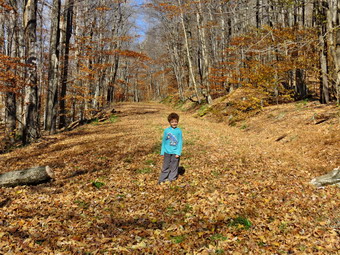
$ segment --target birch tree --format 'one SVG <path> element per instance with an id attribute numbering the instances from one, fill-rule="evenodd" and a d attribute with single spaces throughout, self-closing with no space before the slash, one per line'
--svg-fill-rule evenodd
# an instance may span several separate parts
<path id="1" fill-rule="evenodd" d="M 184 37 L 184 45 L 185 45 L 187 61 L 189 70 L 189 76 L 194 88 L 194 92 L 197 99 L 200 104 L 201 101 L 201 97 L 199 93 L 198 88 L 196 81 L 195 73 L 194 68 L 192 63 L 192 59 L 190 49 L 188 37 L 184 19 L 184 12 L 181 0 L 178 0 L 178 4 L 180 13 L 180 20 Z"/>
<path id="2" fill-rule="evenodd" d="M 7 85 L 8 88 L 5 94 L 5 102 L 6 116 L 5 114 L 6 122 L 6 134 L 8 138 L 10 138 L 11 142 L 14 142 L 15 138 L 16 126 L 16 92 L 17 83 L 16 79 L 11 79 Z M 17 46 L 18 40 L 18 4 L 16 0 L 10 0 L 11 9 L 9 12 L 9 17 L 7 25 L 7 55 L 14 59 L 18 57 L 18 44 Z M 17 76 L 17 72 L 15 69 L 11 71 Z"/>
<path id="3" fill-rule="evenodd" d="M 37 0 L 25 0 L 24 4 L 24 27 L 25 35 L 24 33 L 25 47 L 25 62 L 27 66 L 26 71 L 26 82 L 24 108 L 24 123 L 22 139 L 24 144 L 32 141 L 40 137 L 40 131 L 38 109 L 38 95 L 37 72 L 37 56 L 36 47 L 37 39 L 36 35 L 37 13 Z"/>

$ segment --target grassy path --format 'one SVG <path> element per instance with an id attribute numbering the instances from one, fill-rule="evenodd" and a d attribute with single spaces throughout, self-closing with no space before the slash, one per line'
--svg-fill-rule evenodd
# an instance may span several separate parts
<path id="1" fill-rule="evenodd" d="M 36 165 L 49 165 L 56 171 L 57 179 L 54 183 L 33 187 L 0 188 L 0 202 L 9 197 L 11 202 L 0 208 L 0 254 L 204 254 L 336 254 L 339 249 L 340 203 L 340 188 L 316 189 L 308 184 L 314 175 L 312 166 L 321 159 L 314 159 L 301 152 L 301 148 L 292 147 L 261 138 L 259 135 L 222 124 L 199 120 L 186 113 L 181 113 L 180 126 L 183 131 L 185 142 L 181 164 L 185 169 L 184 175 L 171 185 L 156 185 L 162 160 L 159 154 L 162 132 L 167 125 L 166 118 L 171 109 L 157 103 L 123 104 L 117 106 L 118 117 L 104 123 L 93 123 L 69 132 L 47 137 L 38 143 L 1 156 L 0 172 L 26 168 Z"/>

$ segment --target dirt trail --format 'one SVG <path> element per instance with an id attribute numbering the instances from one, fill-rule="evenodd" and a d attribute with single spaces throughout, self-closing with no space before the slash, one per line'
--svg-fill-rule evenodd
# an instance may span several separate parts
<path id="1" fill-rule="evenodd" d="M 213 123 L 194 118 L 188 113 L 180 113 L 180 124 L 185 140 L 181 164 L 185 169 L 184 175 L 171 185 L 156 185 L 162 160 L 159 154 L 162 131 L 167 126 L 166 117 L 173 109 L 156 103 L 130 104 L 117 104 L 118 116 L 104 123 L 93 123 L 68 132 L 44 138 L 38 143 L 0 156 L 0 172 L 26 168 L 36 165 L 49 165 L 55 170 L 57 177 L 55 182 L 34 187 L 0 188 L 0 199 L 10 198 L 10 202 L 0 208 L 0 254 L 20 251 L 24 254 L 34 253 L 71 254 L 225 254 L 334 254 L 339 250 L 340 204 L 339 188 L 316 189 L 308 183 L 317 173 L 316 163 L 327 164 L 327 159 L 313 158 L 305 150 L 307 146 L 301 141 L 301 147 L 296 147 L 297 143 L 279 143 L 272 139 L 265 139 L 255 130 L 246 131 L 219 123 Z"/>

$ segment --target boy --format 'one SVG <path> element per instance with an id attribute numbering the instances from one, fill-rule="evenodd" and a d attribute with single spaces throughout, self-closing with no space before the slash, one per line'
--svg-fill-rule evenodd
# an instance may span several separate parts
<path id="1" fill-rule="evenodd" d="M 164 131 L 162 142 L 161 155 L 164 157 L 162 170 L 158 182 L 159 184 L 163 182 L 167 179 L 171 181 L 177 180 L 179 163 L 182 150 L 182 133 L 181 129 L 177 127 L 179 120 L 179 115 L 175 113 L 171 113 L 168 117 L 168 122 L 169 120 L 170 127 L 166 128 Z"/>

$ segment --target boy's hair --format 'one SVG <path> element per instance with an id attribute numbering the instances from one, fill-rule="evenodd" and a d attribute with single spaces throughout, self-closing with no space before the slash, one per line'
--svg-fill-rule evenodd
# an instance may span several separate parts
<path id="1" fill-rule="evenodd" d="M 176 113 L 172 113 L 170 114 L 169 114 L 168 118 L 168 122 L 169 122 L 174 119 L 177 119 L 175 120 L 179 121 L 179 115 Z"/>

